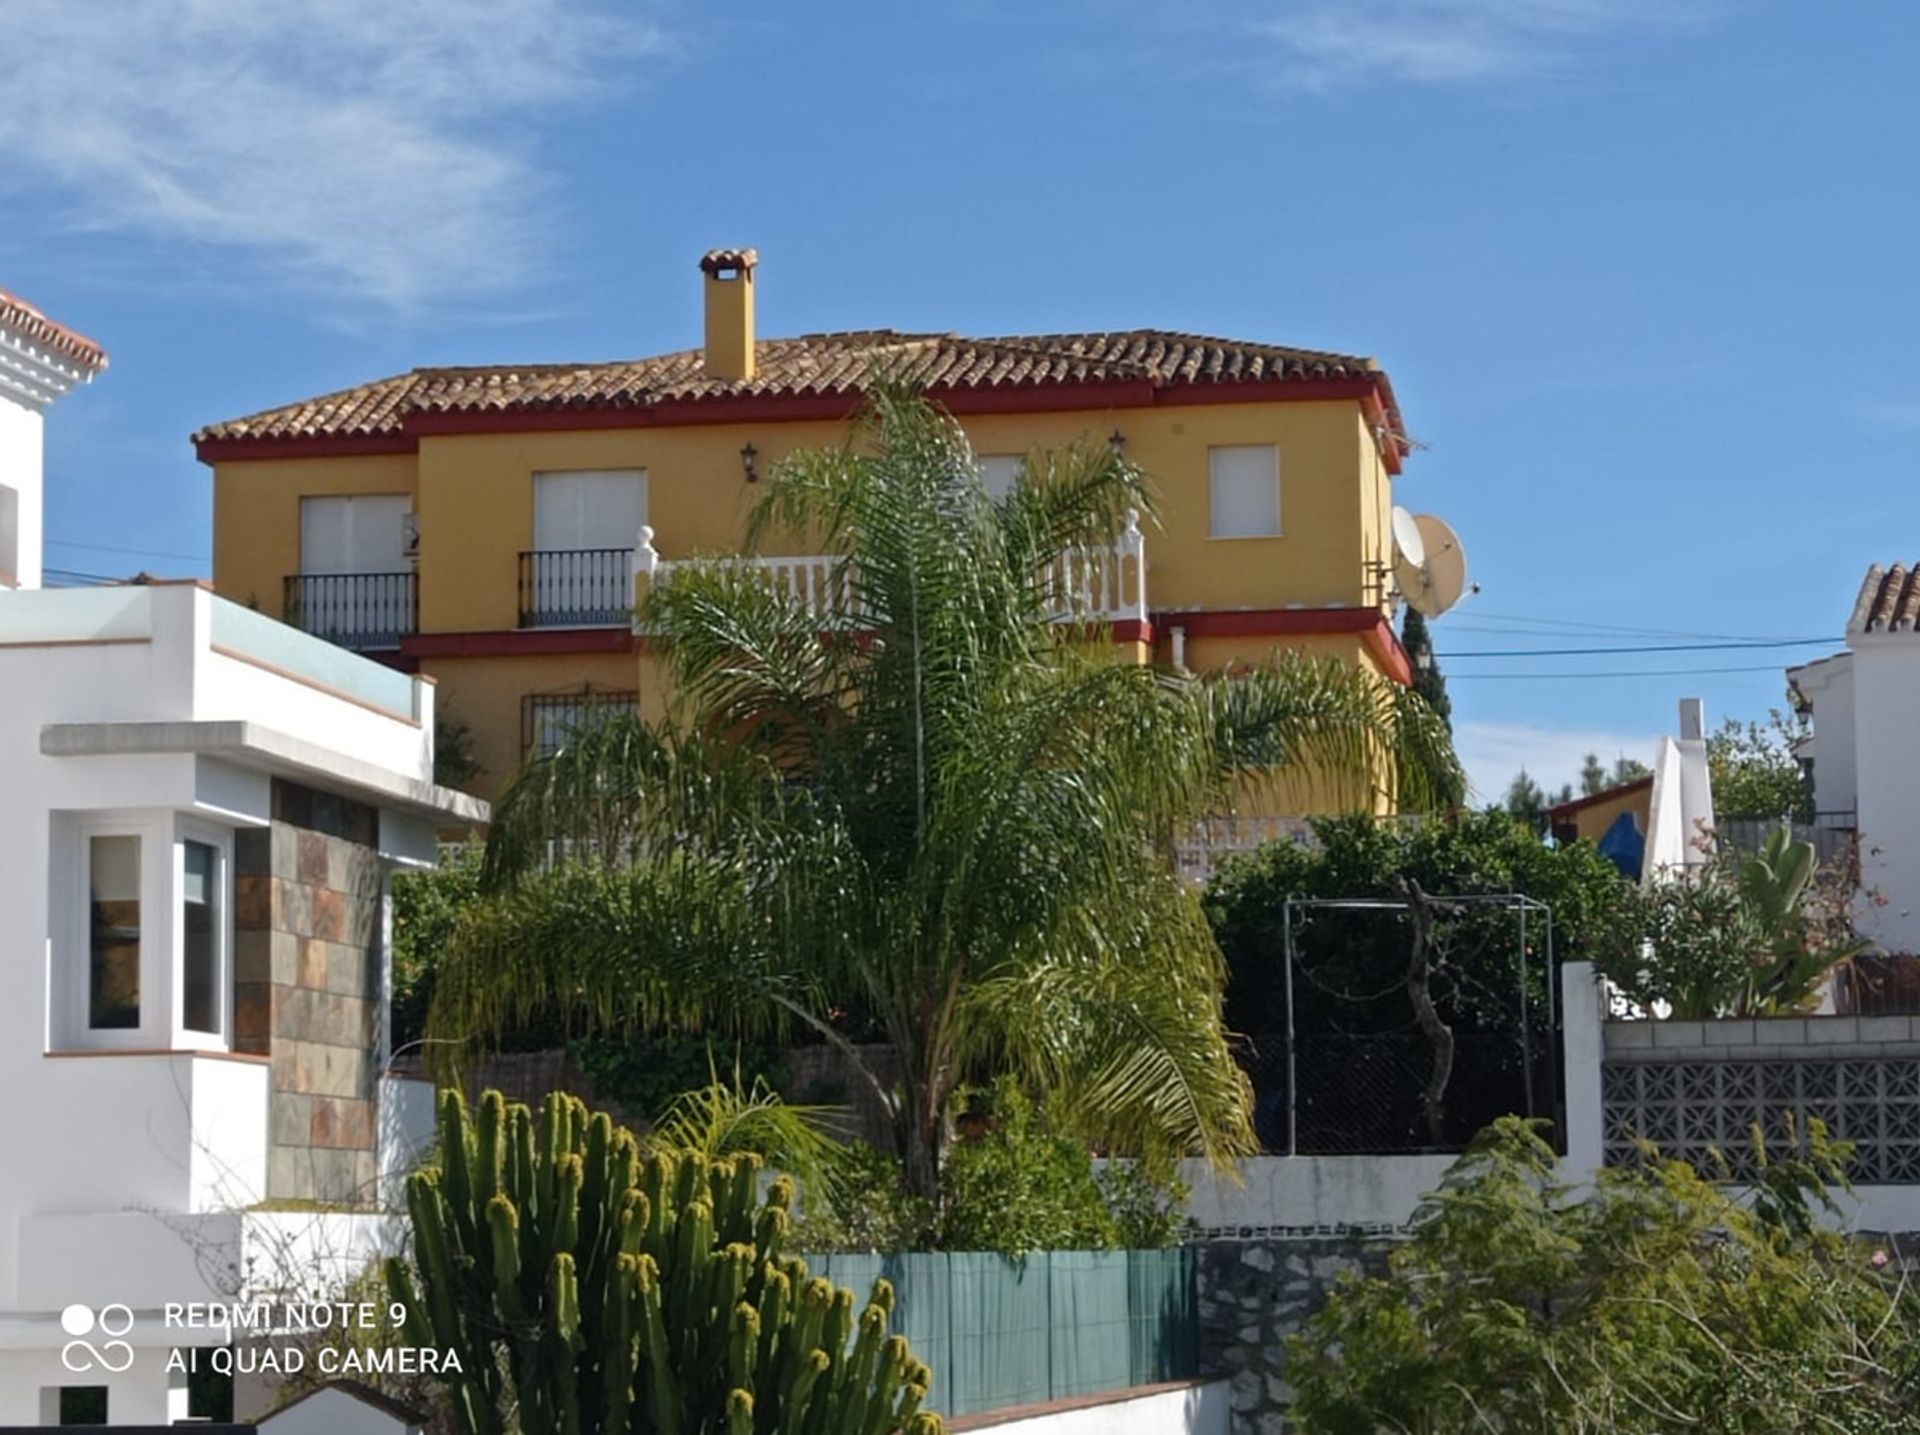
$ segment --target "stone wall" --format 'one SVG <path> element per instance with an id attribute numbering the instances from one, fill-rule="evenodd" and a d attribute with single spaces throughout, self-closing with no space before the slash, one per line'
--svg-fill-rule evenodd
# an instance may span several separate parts
<path id="1" fill-rule="evenodd" d="M 1294 1395 L 1286 1378 L 1284 1342 L 1321 1308 L 1339 1275 L 1356 1268 L 1370 1275 L 1384 1275 L 1391 1242 L 1375 1236 L 1334 1236 L 1299 1240 L 1212 1241 L 1199 1245 L 1197 1268 L 1202 1372 L 1224 1376 L 1229 1383 L 1233 1435 L 1281 1435 L 1292 1428 L 1286 1414 Z"/>
<path id="2" fill-rule="evenodd" d="M 270 828 L 242 831 L 235 843 L 235 1049 L 272 1057 L 268 1198 L 363 1206 L 375 1204 L 378 1184 L 376 1100 L 380 1038 L 382 865 L 377 855 L 378 815 L 374 808 L 275 779 Z"/>

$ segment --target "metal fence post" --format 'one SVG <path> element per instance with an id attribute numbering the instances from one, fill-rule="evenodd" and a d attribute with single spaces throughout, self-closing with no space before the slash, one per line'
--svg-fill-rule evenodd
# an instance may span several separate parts
<path id="1" fill-rule="evenodd" d="M 1286 1007 L 1287 1063 L 1287 1132 L 1286 1155 L 1297 1155 L 1297 1069 L 1295 1019 L 1293 992 L 1293 900 L 1288 899 L 1283 909 L 1284 984 Z"/>

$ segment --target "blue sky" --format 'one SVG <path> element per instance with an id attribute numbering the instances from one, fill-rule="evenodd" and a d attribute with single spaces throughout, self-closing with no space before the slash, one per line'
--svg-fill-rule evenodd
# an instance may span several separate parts
<path id="1" fill-rule="evenodd" d="M 697 344 L 697 254 L 720 243 L 758 246 L 762 334 L 877 325 L 993 332 L 1155 325 L 1372 354 L 1388 365 L 1420 451 L 1401 480 L 1401 501 L 1454 522 L 1483 591 L 1437 625 L 1464 752 L 1482 789 L 1499 788 L 1522 761 L 1550 784 L 1571 778 L 1585 747 L 1645 756 L 1684 694 L 1704 695 L 1711 716 L 1764 717 L 1798 648 L 1504 659 L 1473 651 L 1725 639 L 1825 637 L 1839 632 L 1866 564 L 1920 558 L 1920 502 L 1901 473 L 1920 424 L 1911 170 L 1920 7 L 1695 0 L 987 0 L 708 7 L 592 0 L 340 0 L 305 8 L 226 0 L 7 0 L 0 44 L 0 281 L 108 346 L 112 371 L 55 411 L 49 433 L 50 563 L 93 574 L 206 572 L 211 484 L 185 441 L 198 424 L 421 364 L 627 357 Z"/>

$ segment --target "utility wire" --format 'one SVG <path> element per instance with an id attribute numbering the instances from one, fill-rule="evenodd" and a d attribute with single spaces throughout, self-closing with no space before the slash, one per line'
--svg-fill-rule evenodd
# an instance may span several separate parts
<path id="1" fill-rule="evenodd" d="M 1458 610 L 1462 617 L 1521 623 L 1602 633 L 1610 632 L 1627 635 L 1707 640 L 1737 640 L 1749 636 L 1629 626 L 1582 620 L 1573 620 L 1534 615 L 1511 614 L 1492 611 L 1476 605 Z M 1457 621 L 1450 621 L 1450 627 L 1461 628 L 1467 626 Z"/>
<path id="2" fill-rule="evenodd" d="M 1457 650 L 1435 653 L 1439 658 L 1499 658 L 1571 656 L 1777 648 L 1820 645 L 1832 646 L 1844 643 L 1845 639 L 1832 636 L 1784 640 L 1743 640 L 1722 642 L 1497 650 Z"/>
<path id="3" fill-rule="evenodd" d="M 188 554 L 179 552 L 95 544 L 49 538 L 45 540 L 46 546 L 138 556 L 165 558 L 204 563 L 210 560 L 208 554 Z"/>
<path id="4" fill-rule="evenodd" d="M 1710 674 L 1767 673 L 1783 674 L 1784 670 L 1778 663 L 1753 666 L 1731 666 L 1634 670 L 1481 673 L 1449 671 L 1446 675 L 1449 682 L 1457 680 L 1492 681 L 1508 680 L 1519 681 L 1662 677 L 1687 677 Z"/>

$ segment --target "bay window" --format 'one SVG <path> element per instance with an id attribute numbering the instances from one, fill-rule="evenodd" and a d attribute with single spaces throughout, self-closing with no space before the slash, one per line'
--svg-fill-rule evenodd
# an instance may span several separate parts
<path id="1" fill-rule="evenodd" d="M 50 892 L 54 962 L 49 1030 L 55 1049 L 226 1049 L 232 1024 L 232 833 L 196 818 L 168 812 L 120 814 L 55 813 L 52 850 L 70 859 L 55 864 Z"/>

